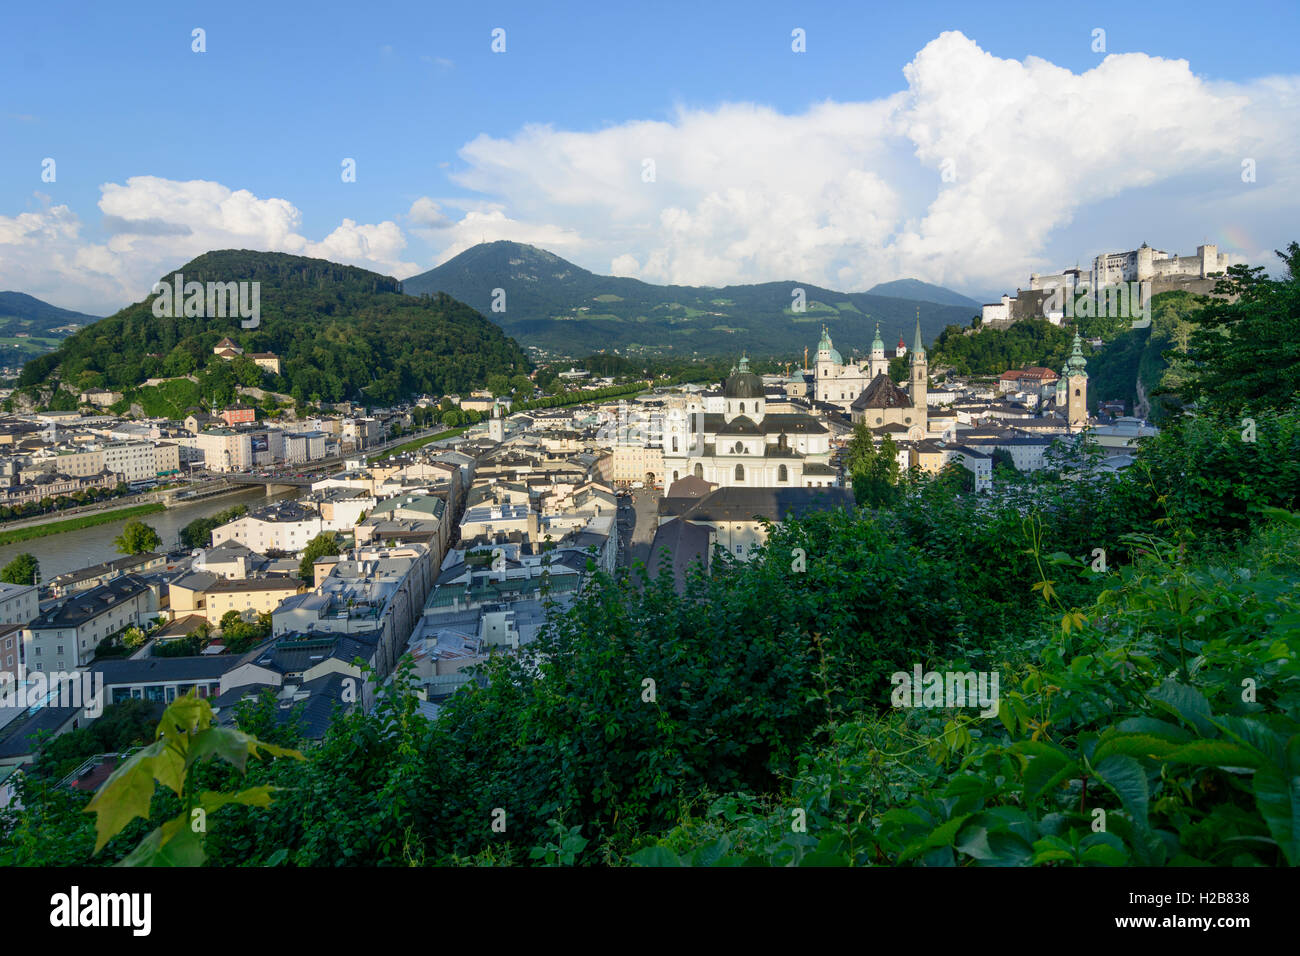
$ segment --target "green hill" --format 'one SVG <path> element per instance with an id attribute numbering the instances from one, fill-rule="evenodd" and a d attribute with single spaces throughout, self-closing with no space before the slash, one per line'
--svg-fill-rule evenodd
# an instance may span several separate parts
<path id="1" fill-rule="evenodd" d="M 938 304 L 960 306 L 969 309 L 980 309 L 982 303 L 947 288 L 912 278 L 905 278 L 877 284 L 868 290 L 868 294 L 901 298 Z"/>
<path id="2" fill-rule="evenodd" d="M 2 291 L 0 295 L 0 366 L 20 365 L 32 358 L 48 352 L 57 347 L 61 340 L 78 328 L 97 321 L 100 317 L 57 307 L 27 294 L 13 291 Z"/>
<path id="3" fill-rule="evenodd" d="M 743 350 L 757 356 L 788 355 L 815 348 L 822 324 L 828 325 L 837 348 L 847 359 L 854 349 L 867 352 L 878 320 L 888 345 L 903 335 L 910 344 L 918 307 L 924 337 L 928 343 L 948 324 L 967 324 L 979 308 L 865 293 L 842 293 L 795 280 L 715 288 L 651 284 L 635 279 L 598 275 L 534 246 L 499 240 L 474 246 L 435 269 L 403 281 L 404 292 L 417 294 L 441 291 L 473 306 L 523 344 L 558 354 L 576 356 L 607 349 L 688 356 L 733 355 Z M 804 289 L 805 311 L 792 311 L 794 289 Z M 492 312 L 495 289 L 504 290 L 504 311 Z"/>
<path id="4" fill-rule="evenodd" d="M 259 281 L 261 322 L 255 329 L 242 329 L 240 318 L 154 317 L 153 295 L 71 335 L 56 351 L 27 363 L 18 384 L 35 385 L 53 378 L 84 388 L 92 385 L 126 391 L 152 377 L 200 375 L 199 392 L 206 398 L 232 394 L 234 385 L 261 385 L 305 401 L 361 400 L 385 404 L 426 392 L 436 394 L 459 391 L 484 384 L 491 373 L 513 374 L 527 370 L 527 360 L 519 346 L 472 308 L 445 295 L 415 297 L 402 294 L 397 279 L 319 259 L 244 250 L 226 250 L 206 253 L 176 270 L 188 282 Z M 273 376 L 244 359 L 228 362 L 213 355 L 213 346 L 228 336 L 247 352 L 270 352 L 280 356 L 281 373 Z M 172 282 L 172 272 L 160 281 Z"/>

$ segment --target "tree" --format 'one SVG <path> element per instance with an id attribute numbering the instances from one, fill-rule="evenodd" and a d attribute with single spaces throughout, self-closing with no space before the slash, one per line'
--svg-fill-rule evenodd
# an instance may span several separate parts
<path id="1" fill-rule="evenodd" d="M 1189 336 L 1187 394 L 1193 400 L 1209 403 L 1228 411 L 1282 409 L 1294 403 L 1300 392 L 1300 243 L 1290 242 L 1286 252 L 1276 252 L 1286 265 L 1285 275 L 1279 281 L 1266 278 L 1263 267 L 1232 266 L 1216 287 L 1216 293 L 1237 296 L 1234 301 L 1217 298 L 1196 315 L 1196 329 Z"/>
<path id="2" fill-rule="evenodd" d="M 314 563 L 317 558 L 324 556 L 339 555 L 340 551 L 336 535 L 332 532 L 323 532 L 312 539 L 304 551 L 300 566 L 300 576 L 309 583 L 314 582 Z"/>
<path id="3" fill-rule="evenodd" d="M 40 572 L 39 563 L 36 557 L 29 553 L 20 553 L 0 571 L 0 581 L 11 584 L 22 585 L 34 585 L 40 582 Z"/>
<path id="4" fill-rule="evenodd" d="M 133 519 L 125 525 L 122 532 L 115 540 L 116 549 L 121 553 L 131 555 L 152 551 L 161 546 L 162 540 L 155 530 L 150 526 L 137 519 Z"/>
<path id="5" fill-rule="evenodd" d="M 859 505 L 874 508 L 884 507 L 894 502 L 898 496 L 901 477 L 901 468 L 897 459 L 898 448 L 891 436 L 885 434 L 878 449 L 871 433 L 864 422 L 859 422 L 849 443 L 844 460 L 845 470 L 850 476 L 855 499 Z"/>

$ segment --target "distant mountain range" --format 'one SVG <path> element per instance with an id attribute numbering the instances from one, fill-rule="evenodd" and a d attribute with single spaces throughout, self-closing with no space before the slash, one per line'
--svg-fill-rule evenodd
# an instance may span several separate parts
<path id="1" fill-rule="evenodd" d="M 62 339 L 88 324 L 98 321 L 100 317 L 60 308 L 22 292 L 0 291 L 0 366 L 18 366 L 30 359 L 55 349 Z"/>
<path id="2" fill-rule="evenodd" d="M 534 246 L 506 241 L 478 244 L 436 268 L 403 281 L 402 290 L 411 295 L 445 293 L 477 309 L 517 341 L 556 354 L 580 356 L 599 350 L 639 351 L 684 357 L 735 354 L 744 350 L 755 356 L 792 355 L 816 348 L 823 324 L 829 329 L 837 349 L 846 356 L 869 351 L 877 321 L 889 348 L 903 336 L 910 347 L 918 308 L 923 336 L 928 344 L 948 325 L 968 326 L 979 304 L 950 290 L 911 279 L 885 283 L 866 293 L 842 293 L 795 280 L 721 287 L 659 286 L 635 279 L 598 275 Z M 803 289 L 805 310 L 793 311 L 795 289 Z M 494 300 L 505 307 L 493 312 Z"/>
<path id="3" fill-rule="evenodd" d="M 982 304 L 971 298 L 944 287 L 924 282 L 911 277 L 878 284 L 867 290 L 867 294 L 894 297 L 918 301 L 980 309 Z"/>
<path id="4" fill-rule="evenodd" d="M 260 325 L 245 329 L 239 317 L 155 316 L 153 295 L 87 327 L 61 342 L 56 350 L 26 363 L 19 380 L 20 386 L 48 383 L 52 378 L 81 387 L 98 386 L 127 391 L 151 377 L 199 376 L 199 395 L 229 394 L 234 384 L 263 385 L 308 401 L 362 400 L 384 405 L 425 393 L 444 394 L 484 385 L 491 374 L 519 374 L 527 369 L 526 355 L 500 329 L 469 307 L 444 295 L 421 299 L 402 294 L 397 279 L 329 261 L 269 252 L 224 250 L 205 253 L 159 280 L 170 286 L 178 272 L 187 283 L 259 282 Z M 247 352 L 275 353 L 280 359 L 281 373 L 273 375 L 242 359 L 226 362 L 214 355 L 214 345 L 227 336 Z"/>

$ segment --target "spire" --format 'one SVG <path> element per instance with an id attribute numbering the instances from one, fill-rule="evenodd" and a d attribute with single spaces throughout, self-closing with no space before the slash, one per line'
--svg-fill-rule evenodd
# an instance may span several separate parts
<path id="1" fill-rule="evenodd" d="M 1068 374 L 1072 376 L 1079 375 L 1086 375 L 1086 360 L 1082 353 L 1081 344 L 1081 339 L 1077 330 L 1074 336 L 1071 354 L 1065 363 L 1068 370 Z"/>
<path id="2" fill-rule="evenodd" d="M 875 335 L 872 344 L 872 349 L 873 353 L 883 351 L 884 347 L 883 341 L 880 334 L 879 322 L 876 323 Z"/>
<path id="3" fill-rule="evenodd" d="M 913 350 L 913 358 L 924 357 L 925 352 L 922 337 L 919 314 L 919 306 L 917 312 Z"/>

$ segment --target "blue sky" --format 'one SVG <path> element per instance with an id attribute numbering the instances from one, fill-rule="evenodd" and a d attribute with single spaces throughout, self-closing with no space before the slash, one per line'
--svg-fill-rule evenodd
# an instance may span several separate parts
<path id="1" fill-rule="evenodd" d="M 70 307 L 106 312 L 143 297 L 151 278 L 186 261 L 209 242 L 323 255 L 402 276 L 424 270 L 481 238 L 533 241 L 596 271 L 637 275 L 650 281 L 728 282 L 799 278 L 850 289 L 909 274 L 985 295 L 1022 281 L 1023 274 L 1145 242 L 1185 254 L 1206 239 L 1249 259 L 1295 237 L 1294 156 L 1300 4 L 1188 4 L 1093 10 L 1032 4 L 675 4 L 413 4 L 167 3 L 6 5 L 0 21 L 0 288 L 17 288 Z M 1051 98 L 1082 104 L 1099 125 L 1052 145 L 1050 119 L 1033 112 Z M 1235 172 L 1243 156 L 1258 161 L 1258 179 L 1247 188 Z M 1098 65 L 1114 54 L 1141 56 L 1103 76 Z M 791 29 L 806 30 L 807 53 L 791 52 Z M 506 53 L 492 53 L 490 30 L 506 29 Z M 344 157 L 356 159 L 356 182 L 339 179 Z M 194 27 L 206 30 L 206 53 L 191 52 Z M 1094 27 L 1106 30 L 1106 52 L 1092 50 Z M 1118 167 L 1098 160 L 1096 150 L 1126 155 Z M 1026 135 L 1041 147 L 1015 165 Z M 40 179 L 46 157 L 56 161 L 55 182 Z M 653 184 L 642 178 L 646 158 L 657 164 Z M 1129 100 L 1163 100 L 1162 108 L 1136 108 Z M 940 179 L 945 160 L 955 163 L 955 181 Z M 1057 210 L 1055 192 L 1077 197 Z M 1052 68 L 1025 68 L 1029 56 Z"/>

